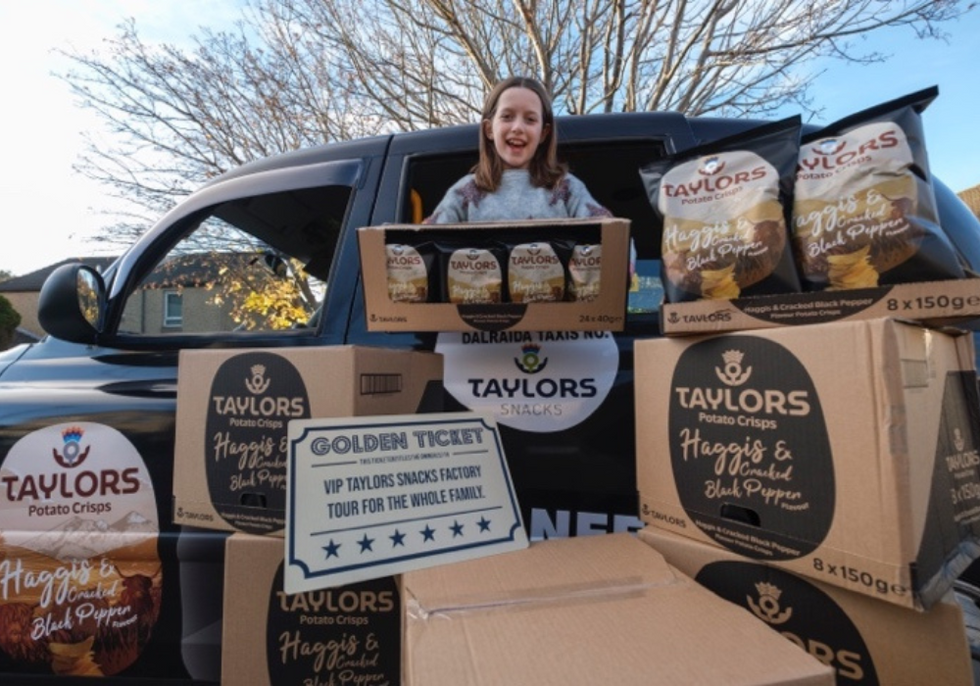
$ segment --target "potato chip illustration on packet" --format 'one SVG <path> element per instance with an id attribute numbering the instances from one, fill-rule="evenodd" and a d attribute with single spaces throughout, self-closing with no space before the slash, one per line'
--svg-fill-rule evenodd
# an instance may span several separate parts
<path id="1" fill-rule="evenodd" d="M 667 301 L 678 302 L 702 299 L 731 299 L 751 295 L 800 292 L 801 288 L 789 242 L 789 224 L 793 179 L 799 147 L 800 117 L 791 117 L 656 161 L 642 167 L 640 173 L 656 215 L 662 220 L 661 250 L 662 274 Z"/>
<path id="2" fill-rule="evenodd" d="M 801 269 L 801 280 L 806 290 L 847 290 L 895 283 L 962 278 L 964 274 L 952 246 L 938 222 L 936 206 L 922 130 L 921 112 L 939 93 L 933 87 L 857 113 L 802 138 L 796 175 L 792 223 L 793 246 Z"/>

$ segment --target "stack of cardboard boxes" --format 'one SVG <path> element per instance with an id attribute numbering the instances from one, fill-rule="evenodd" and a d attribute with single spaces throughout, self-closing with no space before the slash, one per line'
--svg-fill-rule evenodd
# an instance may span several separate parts
<path id="1" fill-rule="evenodd" d="M 835 670 L 839 683 L 972 684 L 971 662 L 961 612 L 950 591 L 955 580 L 977 556 L 980 533 L 980 427 L 974 347 L 965 331 L 926 327 L 927 312 L 913 312 L 921 321 L 890 319 L 867 303 L 887 302 L 887 287 L 866 302 L 813 324 L 742 316 L 746 308 L 731 302 L 700 302 L 664 307 L 665 339 L 638 341 L 635 347 L 638 481 L 641 517 L 647 525 L 639 537 L 664 554 L 668 562 L 725 598 L 736 603 Z M 754 299 L 769 312 L 800 312 L 801 295 Z M 974 303 L 980 293 L 976 280 L 954 284 Z M 837 294 L 837 302 L 855 301 L 861 294 Z M 908 294 L 907 302 L 935 302 Z"/>
<path id="2" fill-rule="evenodd" d="M 665 339 L 640 340 L 635 345 L 638 506 L 647 527 L 642 532 L 536 542 L 525 550 L 295 594 L 283 591 L 288 424 L 295 419 L 440 412 L 442 360 L 437 354 L 361 347 L 187 351 L 180 359 L 174 499 L 175 523 L 233 532 L 226 544 L 221 682 L 228 684 L 572 684 L 664 684 L 695 683 L 815 685 L 837 683 L 970 684 L 970 659 L 960 610 L 949 594 L 953 581 L 980 551 L 980 415 L 972 341 L 963 332 L 883 317 L 872 308 L 855 306 L 827 321 L 787 327 L 779 318 L 754 320 L 663 308 Z M 365 267 L 368 302 L 381 297 L 375 326 L 427 330 L 491 325 L 576 328 L 592 305 L 567 303 L 471 308 L 440 303 L 392 305 L 374 291 L 387 287 Z M 603 288 L 612 283 L 613 311 L 624 311 L 628 223 L 604 220 L 584 227 L 603 238 Z M 381 258 L 385 228 L 362 229 L 362 259 Z M 689 303 L 690 309 L 732 310 L 727 303 Z M 772 311 L 809 311 L 801 306 L 766 301 Z M 685 328 L 685 322 L 711 323 L 711 332 Z"/>
<path id="3" fill-rule="evenodd" d="M 179 366 L 174 493 L 174 522 L 234 533 L 226 539 L 221 676 L 223 684 L 261 684 L 398 683 L 401 666 L 402 604 L 398 578 L 386 577 L 346 587 L 293 595 L 283 593 L 284 528 L 286 523 L 287 423 L 295 419 L 431 412 L 441 409 L 442 359 L 438 354 L 353 346 L 327 348 L 298 348 L 182 351 Z"/>
<path id="4" fill-rule="evenodd" d="M 718 597 L 670 564 L 660 552 L 629 534 L 542 541 L 520 551 L 416 570 L 354 584 L 292 594 L 283 591 L 286 428 L 295 419 L 440 411 L 430 400 L 442 374 L 439 355 L 355 347 L 327 349 L 192 351 L 180 357 L 174 511 L 176 523 L 234 532 L 226 544 L 221 678 L 223 684 L 366 684 L 445 685 L 502 683 L 660 685 L 687 683 L 721 683 L 743 685 L 825 686 L 833 683 L 833 671 L 730 602 Z M 362 254 L 370 321 L 382 330 L 513 326 L 531 329 L 621 328 L 625 311 L 628 221 L 606 220 L 578 225 L 602 236 L 602 302 L 467 307 L 441 303 L 402 305 L 395 309 L 377 291 L 387 288 L 376 276 L 385 229 L 363 229 Z M 378 297 L 380 310 L 369 311 Z"/>

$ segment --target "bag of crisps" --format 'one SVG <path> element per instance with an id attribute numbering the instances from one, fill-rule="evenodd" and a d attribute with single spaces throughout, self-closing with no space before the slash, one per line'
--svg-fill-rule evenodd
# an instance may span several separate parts
<path id="1" fill-rule="evenodd" d="M 869 108 L 802 137 L 795 183 L 792 222 L 793 246 L 799 262 L 803 287 L 808 290 L 850 289 L 898 283 L 963 278 L 965 274 L 950 241 L 939 224 L 920 115 L 938 94 L 938 88 L 933 87 Z"/>
<path id="2" fill-rule="evenodd" d="M 801 120 L 797 115 L 681 152 L 641 167 L 640 172 L 651 204 L 662 225 L 661 252 L 663 285 L 668 303 L 704 299 L 731 299 L 744 296 L 799 292 L 801 287 L 788 238 L 794 175 L 799 148 Z"/>

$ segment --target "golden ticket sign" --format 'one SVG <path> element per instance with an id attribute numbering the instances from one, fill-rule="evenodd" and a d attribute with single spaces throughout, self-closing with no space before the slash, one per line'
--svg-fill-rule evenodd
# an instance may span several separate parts
<path id="1" fill-rule="evenodd" d="M 286 564 L 284 589 L 289 594 L 363 581 L 421 568 L 525 548 L 528 543 L 494 417 L 476 413 L 456 413 L 292 420 L 289 424 L 287 473 Z"/>

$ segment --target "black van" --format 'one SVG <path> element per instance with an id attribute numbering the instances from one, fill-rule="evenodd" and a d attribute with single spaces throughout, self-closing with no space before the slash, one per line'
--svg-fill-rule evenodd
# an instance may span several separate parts
<path id="1" fill-rule="evenodd" d="M 39 316 L 49 335 L 37 344 L 20 346 L 0 354 L 0 676 L 5 683 L 63 683 L 74 674 L 103 674 L 109 683 L 216 683 L 219 679 L 224 533 L 173 525 L 171 508 L 178 352 L 185 349 L 357 345 L 440 351 L 446 356 L 446 388 L 465 375 L 513 372 L 515 351 L 504 341 L 439 333 L 380 333 L 367 331 L 355 229 L 362 226 L 420 221 L 476 160 L 477 126 L 464 126 L 332 144 L 257 161 L 224 174 L 179 203 L 102 274 L 75 263 L 53 273 L 41 293 Z M 515 399 L 498 417 L 528 536 L 533 539 L 600 534 L 640 529 L 634 467 L 633 340 L 659 335 L 659 238 L 656 220 L 637 170 L 647 162 L 760 125 L 758 121 L 685 117 L 675 113 L 625 113 L 558 118 L 559 155 L 614 215 L 630 219 L 637 275 L 623 331 L 594 337 L 556 336 L 542 338 L 540 353 L 565 360 L 552 371 L 602 389 L 591 398 Z M 68 579 L 101 575 L 140 610 L 112 657 L 94 666 L 79 618 L 40 617 L 28 598 L 70 596 Z M 310 277 L 305 301 L 289 327 L 263 328 L 231 312 L 220 285 L 227 270 L 235 270 L 239 281 L 272 279 L 296 260 Z M 934 182 L 941 222 L 966 264 L 980 271 L 980 223 L 948 187 Z M 112 622 L 108 590 L 85 598 L 58 598 L 69 608 L 86 603 L 87 622 Z M 479 394 L 446 391 L 447 409 L 464 409 L 480 402 Z M 54 566 L 26 553 L 15 560 L 8 550 L 46 550 Z M 86 459 L 86 469 L 69 478 L 50 464 L 76 466 Z M 114 533 L 112 565 L 96 553 Z M 66 654 L 57 660 L 43 654 L 45 638 Z"/>

